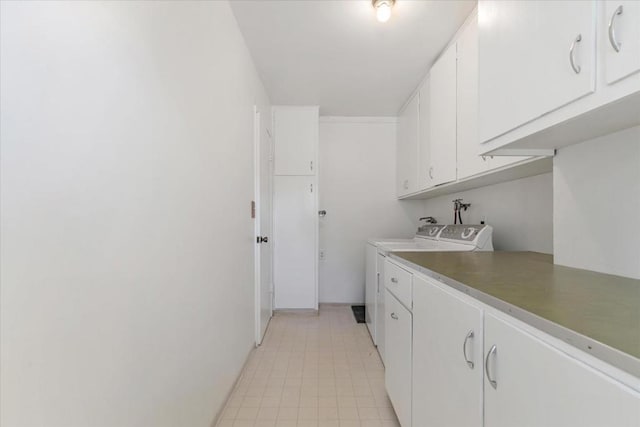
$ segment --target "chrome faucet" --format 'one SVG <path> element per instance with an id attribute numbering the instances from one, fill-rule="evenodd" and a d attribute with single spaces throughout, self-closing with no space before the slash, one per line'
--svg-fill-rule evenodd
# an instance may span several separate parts
<path id="1" fill-rule="evenodd" d="M 434 217 L 430 216 L 426 217 L 423 217 L 419 218 L 419 221 L 423 221 L 423 220 L 430 224 L 436 224 L 437 222 L 437 221 Z"/>

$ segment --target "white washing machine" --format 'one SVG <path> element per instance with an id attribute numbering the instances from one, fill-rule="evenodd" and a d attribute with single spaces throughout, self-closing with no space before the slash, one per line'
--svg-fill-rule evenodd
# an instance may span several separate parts
<path id="1" fill-rule="evenodd" d="M 487 225 L 444 225 L 435 224 L 420 227 L 414 239 L 369 239 L 366 248 L 365 318 L 368 329 L 384 363 L 384 286 L 383 282 L 384 274 L 384 261 L 389 252 L 426 251 L 493 251 L 492 227 Z"/>

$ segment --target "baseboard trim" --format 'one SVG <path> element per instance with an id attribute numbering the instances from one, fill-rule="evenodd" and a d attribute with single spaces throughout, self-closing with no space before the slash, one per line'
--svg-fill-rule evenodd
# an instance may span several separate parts
<path id="1" fill-rule="evenodd" d="M 220 408 L 215 415 L 211 424 L 210 423 L 210 427 L 216 427 L 219 421 L 221 416 L 238 384 L 242 377 L 242 375 L 251 357 L 256 350 L 257 346 L 256 347 L 255 342 L 251 347 L 239 372 L 231 388 L 228 392 L 226 397 L 223 402 Z"/>
<path id="2" fill-rule="evenodd" d="M 319 311 L 315 309 L 277 309 L 272 311 L 274 316 L 281 314 L 288 314 L 309 315 L 313 315 L 317 316 L 319 313 Z"/>

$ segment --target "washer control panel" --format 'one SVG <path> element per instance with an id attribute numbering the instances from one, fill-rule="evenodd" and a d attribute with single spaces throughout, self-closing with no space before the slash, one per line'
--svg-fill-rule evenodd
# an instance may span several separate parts
<path id="1" fill-rule="evenodd" d="M 442 230 L 449 226 L 437 224 L 426 224 L 428 225 L 423 225 L 418 228 L 417 236 L 424 237 L 432 239 L 438 239 Z"/>
<path id="2" fill-rule="evenodd" d="M 469 225 L 463 224 L 458 225 L 447 225 L 442 231 L 440 237 L 441 239 L 456 240 L 454 241 L 472 242 L 476 240 L 480 233 L 488 227 L 486 224 L 481 224 L 479 225 L 475 224 Z"/>

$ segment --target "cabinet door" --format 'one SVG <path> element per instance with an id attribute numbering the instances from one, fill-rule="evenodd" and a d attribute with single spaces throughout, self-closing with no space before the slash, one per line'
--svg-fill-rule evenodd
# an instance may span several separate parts
<path id="1" fill-rule="evenodd" d="M 374 344 L 377 344 L 376 327 L 376 310 L 377 288 L 378 284 L 376 262 L 377 264 L 377 246 L 370 244 L 366 244 L 366 263 L 365 286 L 365 320 Z"/>
<path id="2" fill-rule="evenodd" d="M 407 105 L 398 118 L 397 131 L 397 192 L 398 196 L 406 195 L 415 192 L 417 188 L 417 164 L 418 142 L 419 99 L 419 95 L 417 93 Z"/>
<path id="3" fill-rule="evenodd" d="M 479 27 L 479 133 L 481 142 L 486 142 L 519 126 L 593 92 L 595 87 L 595 1 L 518 1 L 480 0 L 478 5 Z"/>
<path id="4" fill-rule="evenodd" d="M 574 427 L 631 427 L 640 425 L 640 394 L 582 363 L 513 325 L 490 314 L 485 314 L 485 353 L 487 371 L 485 375 L 485 427 Z M 495 387 L 490 384 L 489 380 L 495 380 Z"/>
<path id="5" fill-rule="evenodd" d="M 432 187 L 432 181 L 429 173 L 431 167 L 430 144 L 430 80 L 428 77 L 419 90 L 419 139 L 418 143 L 417 190 L 423 190 Z"/>
<path id="6" fill-rule="evenodd" d="M 437 185 L 456 180 L 456 46 L 452 45 L 447 49 L 433 66 L 430 72 L 430 147 L 431 167 L 429 171 L 432 185 Z"/>
<path id="7" fill-rule="evenodd" d="M 318 138 L 318 107 L 274 107 L 274 138 L 275 144 L 274 175 L 315 175 L 316 167 L 316 150 Z"/>
<path id="8" fill-rule="evenodd" d="M 401 426 L 406 427 L 411 427 L 411 400 L 412 374 L 411 369 L 412 341 L 412 324 L 411 313 L 387 290 L 385 295 L 386 329 L 385 335 L 386 345 L 385 383 L 388 395 L 391 401 Z"/>
<path id="9" fill-rule="evenodd" d="M 483 333 L 482 310 L 468 303 L 439 287 L 422 278 L 414 276 L 413 304 L 413 424 L 417 426 L 433 426 L 482 427 L 483 418 L 483 353 Z"/>
<path id="10" fill-rule="evenodd" d="M 377 256 L 377 292 L 376 324 L 376 338 L 378 351 L 382 361 L 385 363 L 385 293 L 386 293 L 383 281 L 384 279 L 384 268 L 386 257 L 378 253 Z"/>
<path id="11" fill-rule="evenodd" d="M 480 146 L 478 134 L 478 34 L 477 19 L 473 19 L 464 30 L 457 42 L 457 53 L 458 57 L 457 70 L 457 178 L 461 179 L 484 172 L 489 169 L 488 158 L 484 156 L 479 156 Z"/>
<path id="12" fill-rule="evenodd" d="M 317 309 L 316 296 L 317 277 L 316 273 L 317 223 L 318 219 L 315 195 L 315 177 L 307 176 L 274 176 L 274 197 L 273 201 L 274 215 L 274 274 L 275 308 L 282 309 Z"/>
<path id="13" fill-rule="evenodd" d="M 605 1 L 603 13 L 599 30 L 602 35 L 602 43 L 605 61 L 604 68 L 606 82 L 610 84 L 640 70 L 640 2 L 633 0 L 619 1 Z"/>

